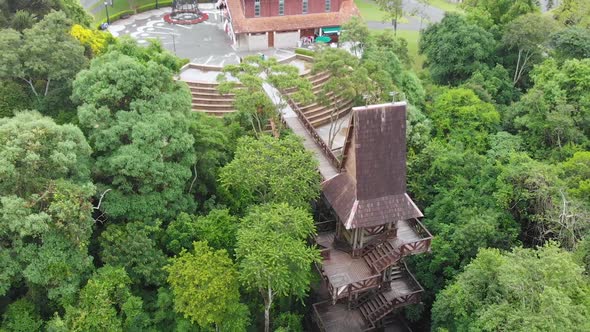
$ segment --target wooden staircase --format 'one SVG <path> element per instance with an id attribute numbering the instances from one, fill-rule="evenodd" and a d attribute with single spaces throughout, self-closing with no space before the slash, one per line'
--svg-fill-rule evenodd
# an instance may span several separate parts
<path id="1" fill-rule="evenodd" d="M 373 326 L 388 315 L 394 310 L 405 305 L 406 304 L 405 299 L 397 298 L 391 298 L 391 295 L 387 295 L 390 291 L 387 289 L 381 289 L 378 293 L 373 295 L 368 301 L 365 301 L 358 307 L 361 313 L 367 322 Z M 393 281 L 404 278 L 404 274 L 405 268 L 400 265 L 396 265 L 392 267 L 390 280 Z"/>
<path id="2" fill-rule="evenodd" d="M 377 245 L 375 245 L 373 249 L 366 252 L 363 256 L 363 258 L 370 268 L 371 267 L 376 273 L 380 273 L 388 267 L 395 264 L 400 260 L 402 256 L 401 252 L 399 248 L 395 248 L 392 244 L 387 241 L 385 241 Z"/>
<path id="3" fill-rule="evenodd" d="M 329 99 L 329 103 L 324 104 L 324 103 L 313 102 L 308 104 L 303 104 L 295 102 L 296 105 L 314 128 L 327 124 L 334 120 L 338 119 L 347 114 L 351 111 L 353 104 L 353 100 L 348 100 L 340 96 L 335 95 L 331 93 L 327 96 Z M 316 74 L 306 74 L 305 77 L 311 82 L 313 94 L 317 96 L 322 89 L 324 84 L 329 80 L 331 74 L 324 72 Z M 297 90 L 291 89 L 283 91 L 289 95 L 291 95 Z"/>
<path id="4" fill-rule="evenodd" d="M 215 116 L 223 116 L 235 112 L 234 105 L 235 94 L 222 94 L 217 90 L 218 85 L 217 83 L 197 82 L 185 82 L 188 84 L 192 97 L 192 110 L 206 113 Z"/>

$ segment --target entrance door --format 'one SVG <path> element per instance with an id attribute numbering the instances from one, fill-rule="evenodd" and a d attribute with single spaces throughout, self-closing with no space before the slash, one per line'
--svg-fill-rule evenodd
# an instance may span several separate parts
<path id="1" fill-rule="evenodd" d="M 268 47 L 270 48 L 274 47 L 274 31 L 270 31 L 269 33 L 268 31 Z"/>

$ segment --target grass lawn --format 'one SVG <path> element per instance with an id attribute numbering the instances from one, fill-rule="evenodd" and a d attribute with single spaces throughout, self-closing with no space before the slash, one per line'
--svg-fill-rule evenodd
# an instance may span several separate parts
<path id="1" fill-rule="evenodd" d="M 367 0 L 354 0 L 355 4 L 359 10 L 362 16 L 365 21 L 369 21 L 382 22 L 386 16 L 385 12 L 381 11 L 375 1 Z M 397 22 L 402 23 L 407 23 L 408 21 L 404 16 Z"/>
<path id="2" fill-rule="evenodd" d="M 134 3 L 134 7 L 139 7 L 146 4 L 155 3 L 155 0 L 137 0 L 133 1 L 117 0 L 112 0 L 114 7 L 108 6 L 108 11 L 110 16 L 119 12 L 127 10 L 131 10 L 131 3 Z M 93 15 L 95 23 L 97 23 L 105 19 L 106 19 L 106 13 L 104 4 L 104 0 L 87 9 L 91 14 L 93 9 L 100 7 L 102 9 Z"/>
<path id="3" fill-rule="evenodd" d="M 445 0 L 430 0 L 430 5 L 432 6 L 448 12 L 463 12 L 463 10 L 459 7 L 457 3 L 450 3 Z"/>

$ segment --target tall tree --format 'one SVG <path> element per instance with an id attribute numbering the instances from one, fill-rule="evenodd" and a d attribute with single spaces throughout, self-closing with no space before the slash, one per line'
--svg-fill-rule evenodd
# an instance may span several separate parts
<path id="1" fill-rule="evenodd" d="M 103 263 L 117 267 L 124 267 L 132 282 L 137 285 L 144 286 L 152 285 L 159 286 L 164 282 L 165 276 L 162 269 L 166 262 L 166 258 L 164 254 L 158 247 L 157 240 L 160 234 L 160 221 L 155 222 L 129 222 L 123 225 L 111 224 L 101 234 L 99 238 L 100 248 L 101 248 L 99 257 Z"/>
<path id="2" fill-rule="evenodd" d="M 559 6 L 555 9 L 554 14 L 557 20 L 562 23 L 569 26 L 573 26 L 577 25 L 584 28 L 590 28 L 590 3 L 584 0 L 561 0 Z"/>
<path id="3" fill-rule="evenodd" d="M 366 24 L 361 17 L 354 16 L 347 22 L 342 26 L 342 32 L 339 41 L 342 42 L 351 42 L 351 48 L 355 55 L 358 57 L 362 56 L 362 54 L 370 36 L 369 30 Z"/>
<path id="4" fill-rule="evenodd" d="M 379 7 L 382 11 L 386 13 L 384 20 L 390 20 L 394 28 L 394 35 L 398 35 L 397 34 L 398 21 L 404 16 L 404 0 L 376 0 Z"/>
<path id="5" fill-rule="evenodd" d="M 189 192 L 192 174 L 191 169 L 195 162 L 194 139 L 189 128 L 190 94 L 185 84 L 174 80 L 167 60 L 169 56 L 166 51 L 158 57 L 159 49 L 135 51 L 137 44 L 126 44 L 123 49 L 126 53 L 141 56 L 146 52 L 154 52 L 151 58 L 136 58 L 123 54 L 115 49 L 93 60 L 89 69 L 80 73 L 74 83 L 73 99 L 82 104 L 78 111 L 80 125 L 87 134 L 95 156 L 94 178 L 100 184 L 101 190 L 111 190 L 105 195 L 102 209 L 109 216 L 130 220 L 147 220 L 155 218 L 172 218 L 182 211 L 189 211 L 195 207 L 194 201 Z"/>
<path id="6" fill-rule="evenodd" d="M 551 36 L 550 45 L 556 58 L 563 60 L 574 58 L 579 59 L 590 58 L 590 31 L 587 29 L 579 27 L 570 27 L 557 32 Z"/>
<path id="7" fill-rule="evenodd" d="M 260 133 L 265 130 L 266 126 L 269 121 L 274 135 L 278 138 L 281 121 L 278 120 L 279 115 L 276 111 L 281 111 L 287 104 L 286 94 L 280 93 L 291 88 L 296 91 L 289 97 L 301 103 L 312 99 L 311 84 L 308 80 L 300 76 L 299 70 L 294 66 L 279 63 L 276 58 L 262 58 L 258 56 L 247 56 L 237 65 L 226 65 L 217 79 L 220 84 L 218 90 L 223 93 L 234 93 L 236 97 L 234 103 L 237 110 L 247 117 L 255 133 Z M 273 95 L 272 99 L 266 91 L 269 84 L 273 88 L 267 91 Z"/>
<path id="8" fill-rule="evenodd" d="M 343 49 L 325 48 L 315 55 L 312 72 L 316 73 L 325 72 L 330 74 L 329 79 L 324 83 L 320 92 L 316 98 L 316 102 L 330 108 L 330 126 L 328 136 L 328 146 L 332 149 L 336 136 L 346 121 L 337 121 L 345 104 L 355 99 L 365 99 L 368 104 L 380 97 L 374 94 L 379 89 L 373 89 L 374 83 L 368 75 L 367 69 L 360 66 L 359 59 Z"/>
<path id="9" fill-rule="evenodd" d="M 420 40 L 420 52 L 426 56 L 426 64 L 434 81 L 439 84 L 445 84 L 458 85 L 468 78 L 476 71 L 493 62 L 496 44 L 492 34 L 480 27 L 470 23 L 463 17 L 457 14 L 446 14 L 441 22 L 431 25 L 422 33 Z"/>
<path id="10" fill-rule="evenodd" d="M 56 314 L 49 325 L 55 327 L 57 331 L 116 331 L 145 330 L 149 325 L 149 318 L 143 310 L 143 303 L 141 298 L 133 295 L 130 290 L 131 281 L 123 268 L 116 268 L 106 265 L 96 271 L 92 277 L 80 292 L 79 300 L 76 306 L 67 307 L 63 319 Z"/>
<path id="11" fill-rule="evenodd" d="M 498 130 L 500 123 L 500 115 L 492 104 L 482 102 L 475 94 L 472 90 L 457 88 L 459 89 L 451 89 L 437 97 L 432 106 L 433 110 L 430 114 L 432 121 L 436 137 L 450 141 L 458 141 L 463 143 L 466 147 L 471 148 L 479 152 L 487 151 L 489 134 L 493 134 Z"/>
<path id="12" fill-rule="evenodd" d="M 220 182 L 233 208 L 238 212 L 243 212 L 250 206 L 254 204 L 287 202 L 296 207 L 308 207 L 310 202 L 319 196 L 320 175 L 317 171 L 317 162 L 313 157 L 311 153 L 306 150 L 296 136 L 286 135 L 279 140 L 266 134 L 257 139 L 245 136 L 239 140 L 238 147 L 233 160 L 221 169 L 220 176 Z"/>
<path id="13" fill-rule="evenodd" d="M 35 96 L 41 98 L 48 95 L 53 83 L 67 81 L 71 81 L 78 71 L 85 67 L 87 63 L 82 45 L 68 33 L 71 23 L 63 12 L 54 12 L 45 16 L 45 18 L 22 34 L 14 30 L 2 30 L 0 34 L 0 48 L 4 51 L 0 52 L 0 78 L 17 79 L 27 83 Z M 38 91 L 39 82 L 44 87 Z"/>
<path id="14" fill-rule="evenodd" d="M 503 38 L 503 42 L 509 49 L 513 49 L 517 51 L 518 55 L 513 77 L 513 84 L 516 85 L 527 71 L 534 64 L 532 60 L 534 56 L 540 57 L 541 54 L 546 52 L 549 39 L 555 29 L 554 20 L 535 13 L 536 14 L 527 14 L 519 17 L 510 22 L 507 26 Z"/>
<path id="15" fill-rule="evenodd" d="M 308 212 L 301 208 L 294 208 L 285 203 L 253 207 L 245 218 L 241 219 L 236 251 L 240 273 L 240 279 L 248 288 L 259 292 L 264 301 L 265 332 L 270 332 L 270 310 L 276 297 L 294 295 L 301 299 L 306 295 L 310 285 L 312 263 L 320 261 L 319 253 L 316 248 L 308 246 L 306 242 L 309 237 L 315 234 L 315 227 L 312 219 Z"/>
<path id="16" fill-rule="evenodd" d="M 217 331 L 244 331 L 247 323 L 247 308 L 239 302 L 240 294 L 239 295 L 238 273 L 233 263 L 225 250 L 216 251 L 208 246 L 206 242 L 193 242 L 193 252 L 187 252 L 184 248 L 177 257 L 171 259 L 171 264 L 164 268 L 169 274 L 168 279 L 174 295 L 175 310 L 202 327 L 207 328 L 214 324 Z"/>
<path id="17" fill-rule="evenodd" d="M 482 11 L 490 16 L 496 25 L 505 25 L 519 16 L 529 13 L 539 11 L 539 4 L 538 0 L 463 0 L 463 6 L 469 11 L 474 9 Z"/>
<path id="18" fill-rule="evenodd" d="M 439 294 L 432 310 L 433 329 L 492 331 L 504 330 L 508 331 L 548 331 L 561 330 L 582 331 L 590 329 L 590 322 L 587 318 L 590 313 L 590 284 L 583 274 L 583 268 L 575 263 L 570 253 L 566 252 L 554 245 L 550 245 L 537 249 L 527 249 L 517 248 L 508 254 L 492 249 L 482 249 L 477 256 L 457 278 L 454 282 Z"/>
<path id="19" fill-rule="evenodd" d="M 92 260 L 87 249 L 93 225 L 91 198 L 95 189 L 89 179 L 89 164 L 90 148 L 80 130 L 72 125 L 58 125 L 50 119 L 35 112 L 18 113 L 14 118 L 0 118 L 0 230 L 0 294 L 5 294 L 17 282 L 24 280 L 27 287 L 45 290 L 49 299 L 63 306 L 71 303 L 84 276 L 92 268 Z"/>

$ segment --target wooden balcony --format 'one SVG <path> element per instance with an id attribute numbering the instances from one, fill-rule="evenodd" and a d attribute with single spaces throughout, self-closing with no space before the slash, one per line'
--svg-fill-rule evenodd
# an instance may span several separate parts
<path id="1" fill-rule="evenodd" d="M 375 273 L 380 273 L 388 267 L 397 263 L 402 258 L 407 256 L 431 251 L 430 250 L 432 236 L 419 220 L 415 219 L 411 219 L 397 222 L 397 236 L 393 238 L 388 237 L 380 243 L 372 243 L 364 247 L 362 255 L 367 263 Z"/>
<path id="2" fill-rule="evenodd" d="M 387 251 L 379 249 L 379 256 L 372 256 L 372 260 L 367 257 L 353 258 L 350 253 L 340 249 L 334 241 L 335 232 L 320 233 L 316 238 L 316 243 L 320 246 L 323 259 L 322 264 L 318 266 L 319 273 L 325 281 L 334 303 L 339 299 L 345 298 L 360 292 L 379 287 L 381 283 L 382 271 L 389 266 L 397 264 L 402 257 L 430 251 L 432 236 L 424 226 L 416 219 L 405 221 L 398 221 L 397 226 L 397 238 L 385 238 L 387 247 L 393 250 Z M 367 250 L 375 250 L 375 246 L 370 246 Z"/>
<path id="3" fill-rule="evenodd" d="M 340 331 L 345 332 L 351 332 L 372 331 L 382 324 L 381 320 L 389 316 L 394 310 L 410 304 L 415 304 L 420 302 L 420 296 L 423 291 L 423 289 L 403 264 L 403 274 L 383 287 L 363 303 L 356 308 L 350 309 L 349 304 L 339 302 L 334 304 L 329 300 L 317 303 L 313 305 L 314 315 L 314 320 L 321 331 L 326 332 Z"/>
<path id="4" fill-rule="evenodd" d="M 321 248 L 321 252 L 324 259 L 321 265 L 318 265 L 318 269 L 325 282 L 334 303 L 339 299 L 345 298 L 358 292 L 378 287 L 381 282 L 381 274 L 373 272 L 366 262 L 361 258 L 353 258 L 349 253 L 339 250 L 334 247 L 334 232 L 320 234 L 316 238 L 316 242 Z"/>

